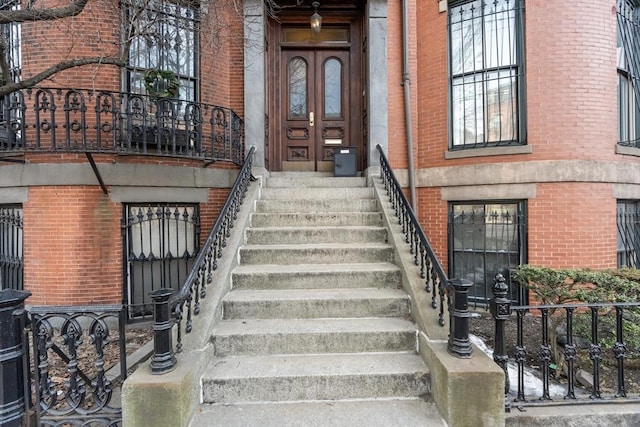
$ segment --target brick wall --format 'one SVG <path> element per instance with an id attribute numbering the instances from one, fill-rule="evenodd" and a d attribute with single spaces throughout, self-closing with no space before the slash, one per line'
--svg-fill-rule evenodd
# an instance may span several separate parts
<path id="1" fill-rule="evenodd" d="M 614 2 L 603 0 L 591 0 L 587 2 L 547 2 L 527 1 L 525 10 L 528 143 L 532 148 L 532 154 L 475 157 L 445 160 L 444 155 L 448 148 L 447 109 L 447 13 L 439 13 L 437 2 L 418 2 L 417 15 L 421 17 L 421 24 L 417 30 L 418 50 L 418 168 L 428 168 L 560 159 L 573 160 L 611 161 L 638 164 L 640 157 L 617 155 L 616 26 Z M 535 182 L 537 195 L 528 201 L 528 263 L 553 267 L 575 267 L 610 268 L 616 266 L 616 203 L 610 183 Z M 446 263 L 446 202 L 442 201 L 439 188 L 419 188 L 419 217 L 441 261 Z M 477 185 L 471 174 L 467 185 Z"/>
<path id="2" fill-rule="evenodd" d="M 122 286 L 122 247 L 120 233 L 121 205 L 110 201 L 98 187 L 30 187 L 29 192 L 29 201 L 23 205 L 24 219 L 24 278 L 25 288 L 34 294 L 29 300 L 29 304 L 66 305 L 120 302 Z"/>

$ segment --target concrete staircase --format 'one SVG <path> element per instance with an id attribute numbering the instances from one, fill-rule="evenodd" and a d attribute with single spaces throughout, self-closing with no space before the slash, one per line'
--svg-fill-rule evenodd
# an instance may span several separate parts
<path id="1" fill-rule="evenodd" d="M 223 298 L 223 319 L 215 327 L 211 339 L 215 352 L 201 380 L 201 404 L 191 426 L 387 426 L 445 426 L 435 406 L 429 400 L 430 382 L 429 371 L 416 352 L 416 328 L 411 319 L 409 296 L 402 290 L 400 269 L 394 264 L 393 247 L 387 243 L 387 231 L 382 225 L 382 216 L 372 188 L 366 186 L 366 178 L 335 178 L 328 175 L 303 173 L 279 173 L 269 178 L 251 217 L 251 225 L 246 231 L 246 242 L 239 250 L 239 265 L 232 273 L 232 290 Z"/>

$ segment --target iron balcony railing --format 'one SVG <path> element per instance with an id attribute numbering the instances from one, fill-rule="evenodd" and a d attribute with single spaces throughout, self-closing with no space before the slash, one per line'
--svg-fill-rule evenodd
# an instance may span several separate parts
<path id="1" fill-rule="evenodd" d="M 154 302 L 154 353 L 151 359 L 151 368 L 153 373 L 162 374 L 173 370 L 177 363 L 174 352 L 172 333 L 173 328 L 177 323 L 176 351 L 181 352 L 183 333 L 190 333 L 193 327 L 192 316 L 200 314 L 200 301 L 206 297 L 207 287 L 213 283 L 213 276 L 233 228 L 251 181 L 255 179 L 252 175 L 252 167 L 255 147 L 252 147 L 249 152 L 220 213 L 213 227 L 200 251 L 188 276 L 177 293 L 167 287 L 152 291 L 151 296 Z"/>
<path id="2" fill-rule="evenodd" d="M 178 157 L 203 160 L 208 162 L 225 161 L 241 164 L 243 159 L 243 121 L 233 110 L 221 106 L 128 93 L 88 89 L 35 88 L 11 93 L 3 98 L 0 105 L 0 158 L 32 152 L 53 152 L 57 153 L 76 152 L 151 155 Z"/>
<path id="3" fill-rule="evenodd" d="M 441 326 L 445 325 L 444 305 L 446 300 L 449 313 L 449 325 L 450 329 L 448 347 L 449 352 L 458 357 L 466 358 L 472 356 L 472 349 L 469 337 L 469 321 L 470 315 L 468 303 L 468 293 L 473 284 L 469 281 L 462 279 L 448 279 L 403 191 L 380 145 L 376 145 L 380 156 L 381 174 L 382 181 L 403 233 L 413 255 L 415 265 L 420 267 L 420 275 L 425 281 L 425 289 L 432 294 L 432 306 L 435 310 L 439 307 L 438 321 Z"/>

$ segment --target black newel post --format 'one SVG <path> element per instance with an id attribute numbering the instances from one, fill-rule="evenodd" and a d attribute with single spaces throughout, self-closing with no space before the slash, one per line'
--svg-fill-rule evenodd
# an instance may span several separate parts
<path id="1" fill-rule="evenodd" d="M 24 382 L 29 380 L 25 375 L 25 354 L 26 348 L 23 347 L 24 321 L 24 302 L 32 293 L 10 289 L 0 290 L 0 421 L 0 427 L 19 427 L 26 424 L 26 414 L 25 389 L 29 389 Z"/>
<path id="2" fill-rule="evenodd" d="M 490 311 L 495 321 L 495 332 L 494 351 L 493 360 L 503 369 L 505 376 L 505 397 L 508 393 L 510 388 L 510 384 L 507 366 L 508 356 L 506 351 L 505 334 L 505 321 L 511 316 L 511 300 L 506 297 L 509 289 L 505 279 L 502 274 L 497 274 L 494 279 L 493 292 L 494 296 L 490 299 Z"/>
<path id="3" fill-rule="evenodd" d="M 449 281 L 448 286 L 450 295 L 448 307 L 450 318 L 450 330 L 448 344 L 448 350 L 455 356 L 462 358 L 469 358 L 472 354 L 472 348 L 469 336 L 469 319 L 471 316 L 468 305 L 468 295 L 470 288 L 474 285 L 470 281 L 462 279 L 454 279 Z"/>
<path id="4" fill-rule="evenodd" d="M 154 291 L 149 294 L 154 303 L 154 322 L 153 326 L 154 334 L 154 353 L 151 358 L 151 368 L 153 374 L 164 374 L 174 369 L 177 362 L 173 351 L 172 328 L 174 323 L 171 314 L 169 299 L 173 292 L 171 289 L 163 288 Z"/>

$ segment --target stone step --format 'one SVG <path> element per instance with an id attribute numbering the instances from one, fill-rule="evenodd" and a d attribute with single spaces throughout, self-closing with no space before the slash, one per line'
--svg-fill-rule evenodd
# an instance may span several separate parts
<path id="1" fill-rule="evenodd" d="M 328 243 L 385 242 L 387 236 L 386 229 L 382 227 L 374 227 L 354 226 L 334 227 L 320 226 L 318 227 L 279 227 L 257 228 L 250 228 L 246 230 L 246 242 L 249 244 L 281 244 L 304 243 L 314 242 L 315 243 Z"/>
<path id="2" fill-rule="evenodd" d="M 213 329 L 212 338 L 216 356 L 260 355 L 273 354 L 312 354 L 405 351 L 414 351 L 416 347 L 416 328 L 410 321 L 394 318 L 365 318 L 363 319 L 243 319 L 222 321 Z"/>
<path id="3" fill-rule="evenodd" d="M 365 177 L 336 177 L 316 176 L 294 175 L 288 175 L 286 176 L 272 176 L 266 180 L 266 188 L 292 188 L 296 187 L 313 188 L 329 188 L 352 187 L 367 187 L 367 181 Z"/>
<path id="4" fill-rule="evenodd" d="M 363 288 L 359 289 L 318 289 L 276 290 L 234 290 L 225 296 L 223 303 L 224 319 L 289 319 L 336 318 L 343 317 L 352 318 L 375 317 L 407 317 L 410 313 L 410 301 L 408 295 L 400 289 L 382 288 Z"/>
<path id="5" fill-rule="evenodd" d="M 261 265 L 239 266 L 235 268 L 232 274 L 232 289 L 312 289 L 335 288 L 354 288 L 387 287 L 396 288 L 400 286 L 401 273 L 398 267 L 390 263 L 359 263 L 355 264 L 321 264 L 299 265 Z"/>
<path id="6" fill-rule="evenodd" d="M 251 226 L 258 228 L 270 227 L 319 226 L 382 226 L 382 215 L 378 212 L 348 212 L 344 213 L 332 212 L 333 213 L 326 212 L 312 213 L 253 213 L 251 216 Z"/>
<path id="7" fill-rule="evenodd" d="M 296 402 L 278 402 L 238 404 L 201 405 L 190 427 L 210 427 L 214 425 L 229 427 L 249 427 L 253 426 L 268 427 L 316 427 L 320 426 L 345 427 L 369 426 L 374 427 L 392 426 L 413 427 L 447 427 L 446 423 L 442 418 L 435 404 L 419 398 L 385 399 L 351 400 L 326 402 L 318 401 Z"/>
<path id="8" fill-rule="evenodd" d="M 350 244 L 327 243 L 323 244 L 259 245 L 244 245 L 239 250 L 240 263 L 245 265 L 254 264 L 269 264 L 280 265 L 303 264 L 360 263 L 393 262 L 394 256 L 393 248 L 389 244 L 375 243 L 356 243 Z"/>
<path id="9" fill-rule="evenodd" d="M 256 201 L 256 212 L 297 212 L 301 213 L 308 212 L 377 212 L 379 208 L 377 201 L 374 199 L 328 199 L 324 200 L 298 200 L 294 201 L 286 200 L 260 200 Z"/>
<path id="10" fill-rule="evenodd" d="M 361 187 L 313 188 L 296 187 L 292 188 L 267 188 L 262 189 L 260 200 L 303 200 L 308 199 L 312 200 L 341 199 L 347 198 L 352 199 L 374 199 L 374 189 L 371 187 Z"/>
<path id="11" fill-rule="evenodd" d="M 386 397 L 416 397 L 429 393 L 429 373 L 423 361 L 414 353 L 357 353 L 351 354 L 316 355 L 286 355 L 244 356 L 212 359 L 202 380 L 202 398 L 204 403 L 232 403 L 274 401 L 298 401 L 381 398 Z"/>

